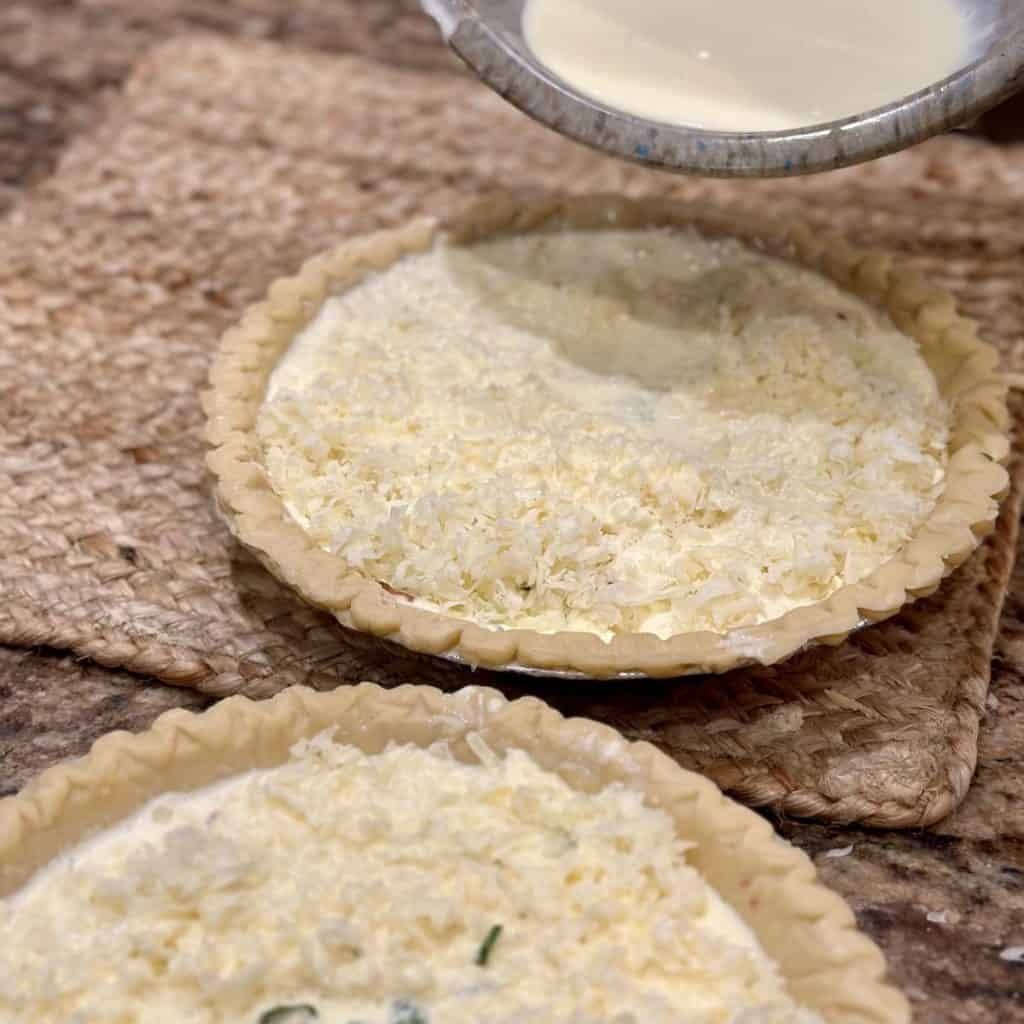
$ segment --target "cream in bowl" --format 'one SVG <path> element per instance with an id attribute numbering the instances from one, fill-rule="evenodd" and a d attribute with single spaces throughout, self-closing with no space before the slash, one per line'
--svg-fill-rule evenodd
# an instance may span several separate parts
<path id="1" fill-rule="evenodd" d="M 976 55 L 975 31 L 959 0 L 862 0 L 854 6 L 844 0 L 698 0 L 646 0 L 639 4 L 616 0 L 526 0 L 523 19 L 524 38 L 534 55 L 550 70 L 584 94 L 607 107 L 653 121 L 727 132 L 761 132 L 803 128 L 864 114 L 940 82 L 970 62 Z"/>

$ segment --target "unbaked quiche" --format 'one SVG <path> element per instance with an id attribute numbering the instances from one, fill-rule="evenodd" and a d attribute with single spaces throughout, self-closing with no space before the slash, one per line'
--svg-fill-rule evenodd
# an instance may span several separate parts
<path id="1" fill-rule="evenodd" d="M 55 1024 L 356 1024 L 906 1024 L 907 1001 L 883 981 L 884 961 L 840 898 L 817 883 L 808 858 L 774 836 L 768 824 L 647 745 L 626 743 L 613 729 L 583 720 L 567 721 L 533 698 L 509 704 L 494 691 L 469 688 L 454 696 L 419 686 L 389 691 L 366 685 L 319 694 L 297 688 L 265 703 L 232 698 L 200 716 L 173 711 L 142 735 L 111 734 L 83 760 L 56 767 L 0 807 L 0 1020 Z"/>
<path id="2" fill-rule="evenodd" d="M 945 573 L 966 557 L 995 518 L 1007 449 L 1005 393 L 994 355 L 946 297 L 881 258 L 811 234 L 679 205 L 602 199 L 482 206 L 446 228 L 424 223 L 343 245 L 283 283 L 227 337 L 213 375 L 209 433 L 221 507 L 233 529 L 279 576 L 347 623 L 412 647 L 477 663 L 584 672 L 667 674 L 778 660 L 814 640 L 835 639 L 933 589 Z"/>

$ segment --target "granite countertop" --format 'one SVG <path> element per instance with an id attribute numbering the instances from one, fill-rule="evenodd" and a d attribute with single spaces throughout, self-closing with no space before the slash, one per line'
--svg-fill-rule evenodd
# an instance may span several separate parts
<path id="1" fill-rule="evenodd" d="M 980 744 L 978 775 L 965 803 L 951 818 L 924 832 L 885 832 L 775 820 L 780 832 L 813 857 L 825 882 L 849 899 L 863 927 L 888 954 L 893 977 L 915 1003 L 916 1020 L 930 1024 L 1024 1023 L 1024 964 L 1000 957 L 1007 948 L 1024 946 L 1024 776 L 1024 607 L 1011 595 Z M 4 4 L 0 14 L 0 217 L 23 189 L 49 175 L 67 140 L 102 117 L 106 92 L 119 84 L 144 46 L 186 29 L 274 39 L 297 46 L 333 52 L 355 51 L 407 66 L 451 71 L 455 65 L 411 0 L 151 0 L 40 0 Z M 112 729 L 143 729 L 162 711 L 179 706 L 199 711 L 210 702 L 204 696 L 78 660 L 61 652 L 0 649 L 0 795 L 14 793 L 31 776 L 63 757 L 81 755 L 95 738 Z M 993 115 L 983 124 L 995 137 L 1024 136 L 1020 104 Z M 1015 594 L 1024 594 L 1019 572 Z"/>

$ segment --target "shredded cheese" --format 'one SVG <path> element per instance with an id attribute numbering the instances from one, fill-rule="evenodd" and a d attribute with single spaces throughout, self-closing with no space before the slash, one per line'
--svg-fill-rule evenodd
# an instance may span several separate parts
<path id="1" fill-rule="evenodd" d="M 663 637 L 695 630 L 725 631 L 766 621 L 865 577 L 897 552 L 933 508 L 944 479 L 948 414 L 916 345 L 883 315 L 822 277 L 729 240 L 710 241 L 690 232 L 614 231 L 526 236 L 412 255 L 329 301 L 298 338 L 274 374 L 257 426 L 271 483 L 315 542 L 419 605 L 494 627 L 589 631 L 605 637 L 644 630 Z"/>
<path id="2" fill-rule="evenodd" d="M 664 812 L 645 806 L 639 793 L 619 785 L 583 795 L 518 751 L 499 757 L 474 735 L 479 764 L 459 763 L 439 744 L 429 750 L 397 746 L 372 756 L 323 735 L 297 745 L 285 766 L 246 774 L 196 793 L 163 796 L 117 828 L 101 834 L 44 870 L 0 910 L 0 1021 L 31 1020 L 37 1024 L 231 1024 L 314 1019 L 334 1024 L 739 1024 L 821 1024 L 814 1014 L 794 1006 L 773 963 L 745 924 L 686 860 L 689 849 Z"/>

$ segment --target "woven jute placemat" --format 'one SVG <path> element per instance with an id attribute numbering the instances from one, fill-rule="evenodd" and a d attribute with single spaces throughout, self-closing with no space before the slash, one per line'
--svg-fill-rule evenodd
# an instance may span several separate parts
<path id="1" fill-rule="evenodd" d="M 55 176 L 21 203 L 0 234 L 0 643 L 55 647 L 215 695 L 265 696 L 296 682 L 323 688 L 354 680 L 425 681 L 450 689 L 474 681 L 541 695 L 561 708 L 608 720 L 632 737 L 647 738 L 749 802 L 792 814 L 894 826 L 929 824 L 954 808 L 970 783 L 999 613 L 1012 566 L 1022 489 L 1021 465 L 1012 464 L 1013 488 L 994 536 L 935 596 L 836 649 L 811 651 L 777 668 L 671 682 L 553 684 L 462 669 L 383 648 L 299 603 L 232 543 L 213 513 L 203 462 L 199 397 L 218 334 L 277 277 L 346 235 L 400 222 L 415 213 L 449 214 L 477 194 L 498 188 L 676 194 L 793 213 L 904 257 L 950 288 L 1005 354 L 1008 369 L 1024 368 L 1021 262 L 1024 251 L 1024 154 L 957 139 L 944 140 L 871 166 L 807 181 L 748 183 L 684 181 L 614 163 L 530 124 L 466 76 L 397 71 L 355 58 L 339 60 L 194 38 L 169 44 L 146 58 L 101 129 L 73 145 Z"/>

